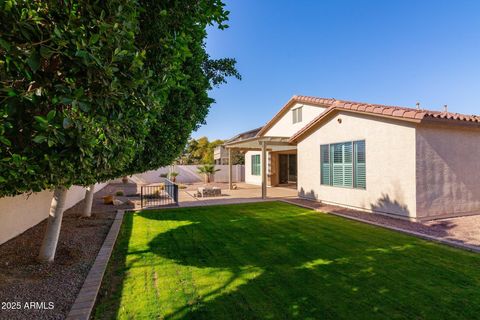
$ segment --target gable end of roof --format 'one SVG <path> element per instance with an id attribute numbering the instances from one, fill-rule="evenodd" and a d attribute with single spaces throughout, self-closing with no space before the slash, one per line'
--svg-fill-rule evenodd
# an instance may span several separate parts
<path id="1" fill-rule="evenodd" d="M 270 121 L 266 123 L 263 127 L 257 134 L 258 137 L 262 136 L 278 122 L 290 109 L 294 104 L 298 103 L 302 103 L 310 105 L 319 106 L 329 107 L 329 105 L 335 101 L 335 99 L 321 98 L 312 97 L 306 96 L 299 96 L 295 95 L 278 111 Z"/>
<path id="2" fill-rule="evenodd" d="M 345 111 L 354 113 L 365 114 L 385 118 L 389 118 L 403 121 L 419 123 L 436 121 L 449 122 L 449 124 L 466 125 L 472 125 L 480 127 L 480 116 L 476 115 L 465 115 L 456 113 L 435 111 L 393 106 L 355 102 L 331 99 L 316 98 L 301 96 L 294 96 L 291 100 L 295 99 L 296 102 L 313 101 L 311 100 L 318 101 L 323 100 L 323 104 L 330 107 L 310 122 L 291 137 L 289 141 L 291 143 L 298 142 L 298 140 L 309 132 L 325 119 L 330 114 L 335 111 Z"/>

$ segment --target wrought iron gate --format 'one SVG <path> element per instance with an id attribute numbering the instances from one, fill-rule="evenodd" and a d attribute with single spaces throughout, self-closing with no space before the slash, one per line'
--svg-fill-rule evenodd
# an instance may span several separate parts
<path id="1" fill-rule="evenodd" d="M 141 207 L 153 207 L 169 205 L 178 205 L 178 185 L 177 185 L 166 178 L 163 184 L 146 186 L 141 186 Z"/>

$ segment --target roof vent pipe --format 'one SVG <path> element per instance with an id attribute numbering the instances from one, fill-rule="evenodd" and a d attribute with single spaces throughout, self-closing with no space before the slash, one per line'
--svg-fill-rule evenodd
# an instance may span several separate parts
<path id="1" fill-rule="evenodd" d="M 416 105 L 416 109 L 419 110 L 420 110 L 420 102 L 417 102 Z"/>
<path id="2" fill-rule="evenodd" d="M 448 113 L 448 105 L 445 104 L 444 107 L 444 112 L 447 113 Z"/>

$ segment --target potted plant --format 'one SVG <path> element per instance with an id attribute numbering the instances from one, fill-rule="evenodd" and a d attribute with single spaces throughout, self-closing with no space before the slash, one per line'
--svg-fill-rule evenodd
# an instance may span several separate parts
<path id="1" fill-rule="evenodd" d="M 215 168 L 215 165 L 211 164 L 206 164 L 200 167 L 197 167 L 198 171 L 198 173 L 200 173 L 204 175 L 205 183 L 209 183 L 210 181 L 210 177 L 213 177 L 216 171 L 217 172 L 221 170 Z"/>
<path id="2" fill-rule="evenodd" d="M 112 195 L 107 195 L 103 197 L 102 197 L 104 204 L 112 204 L 114 199 L 114 196 Z"/>
<path id="3" fill-rule="evenodd" d="M 169 177 L 172 182 L 176 182 L 176 178 L 179 174 L 180 173 L 176 172 L 173 171 L 169 173 Z"/>

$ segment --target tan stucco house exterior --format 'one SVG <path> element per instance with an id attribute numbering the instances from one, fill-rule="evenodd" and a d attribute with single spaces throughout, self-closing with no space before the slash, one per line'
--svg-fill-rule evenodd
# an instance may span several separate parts
<path id="1" fill-rule="evenodd" d="M 262 195 L 266 196 L 268 186 L 288 185 L 296 187 L 300 197 L 337 205 L 413 220 L 424 220 L 480 213 L 480 116 L 469 116 L 454 113 L 372 104 L 303 96 L 294 96 L 286 104 L 254 137 L 226 143 L 227 150 L 238 149 L 245 151 L 245 179 L 247 183 L 262 185 Z"/>

